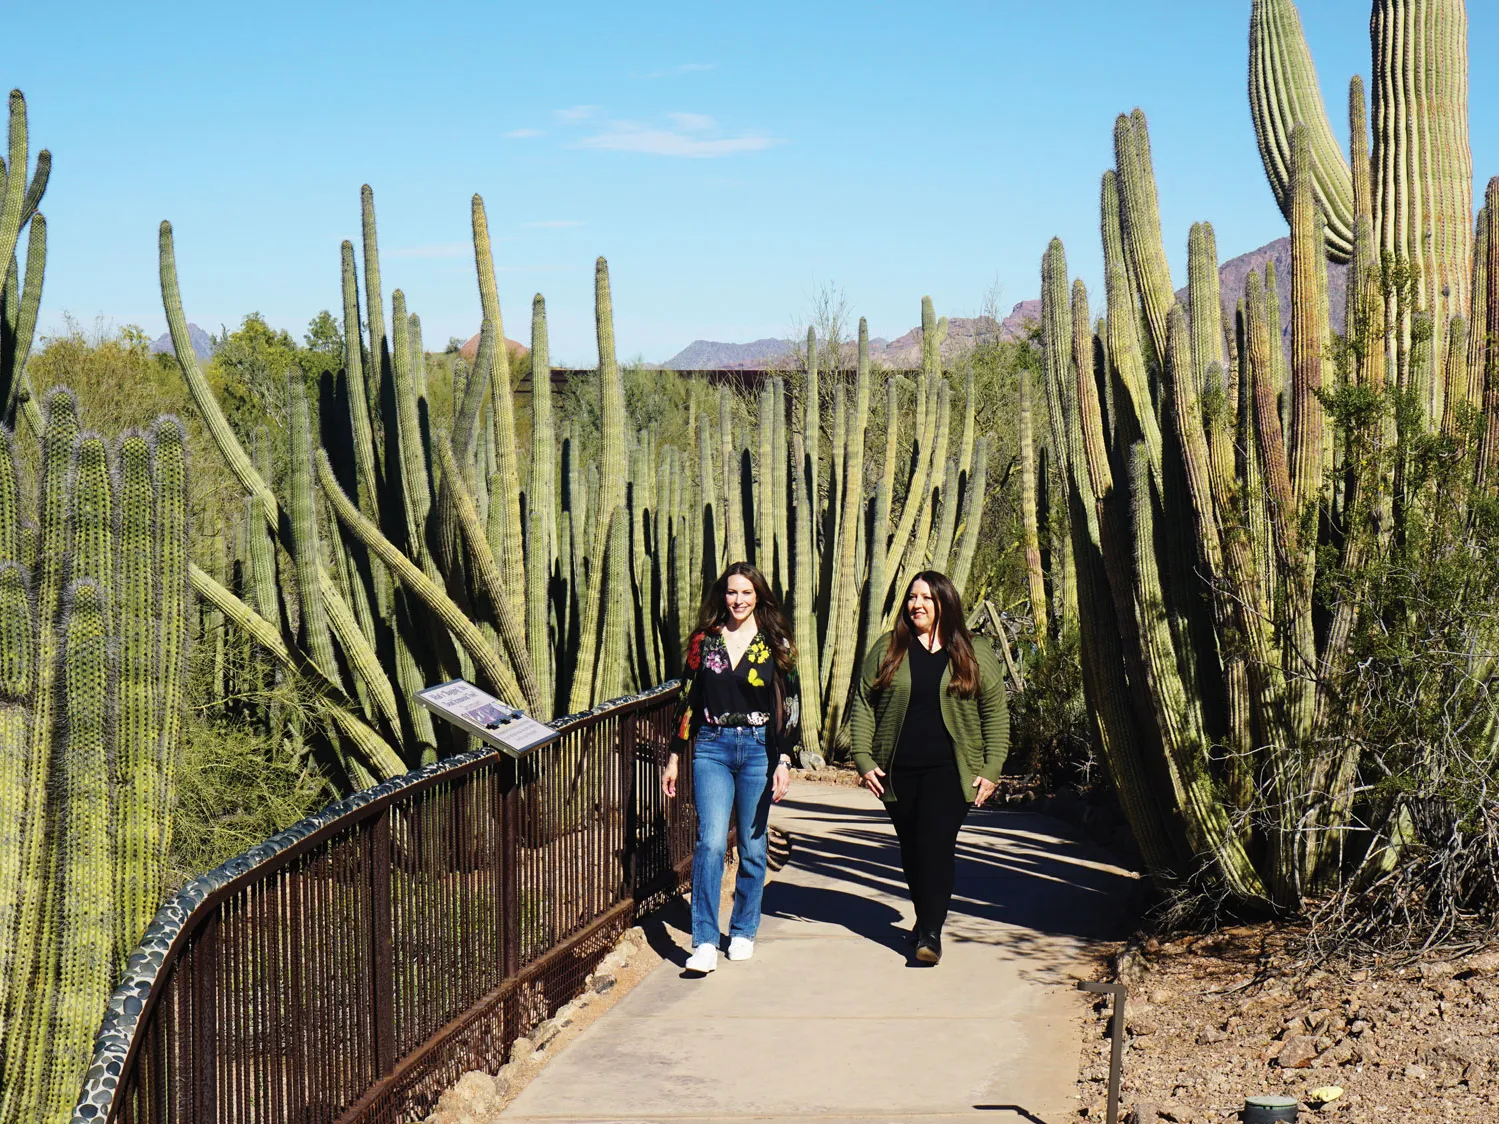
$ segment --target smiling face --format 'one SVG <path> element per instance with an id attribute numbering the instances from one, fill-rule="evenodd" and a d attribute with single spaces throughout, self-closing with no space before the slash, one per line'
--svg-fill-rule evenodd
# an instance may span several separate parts
<path id="1" fill-rule="evenodd" d="M 928 583 L 924 580 L 917 579 L 912 585 L 906 600 L 906 612 L 917 633 L 923 635 L 932 632 L 936 627 L 939 613 L 937 601 Z"/>
<path id="2" fill-rule="evenodd" d="M 757 596 L 752 582 L 742 574 L 733 574 L 727 578 L 725 597 L 726 607 L 731 620 L 736 625 L 744 623 L 753 613 L 757 603 Z"/>

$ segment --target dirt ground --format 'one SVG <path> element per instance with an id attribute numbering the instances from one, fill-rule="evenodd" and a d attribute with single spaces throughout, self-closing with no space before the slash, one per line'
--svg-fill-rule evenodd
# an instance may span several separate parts
<path id="1" fill-rule="evenodd" d="M 1446 959 L 1359 964 L 1337 959 L 1315 964 L 1306 958 L 1301 935 L 1266 925 L 1145 943 L 1118 952 L 1112 964 L 1100 964 L 1099 979 L 1122 979 L 1130 986 L 1120 1119 L 1148 1124 L 1160 1121 L 1188 1124 L 1237 1119 L 1246 1096 L 1271 1093 L 1295 1096 L 1303 1105 L 1302 1121 L 1499 1121 L 1499 950 Z M 1095 1020 L 1085 1031 L 1079 1085 L 1079 1120 L 1102 1120 L 1105 1115 L 1109 1053 L 1107 998 L 1094 1005 Z"/>

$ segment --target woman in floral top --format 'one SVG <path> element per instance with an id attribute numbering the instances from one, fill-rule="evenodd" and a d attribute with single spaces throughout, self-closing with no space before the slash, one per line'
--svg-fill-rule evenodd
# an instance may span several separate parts
<path id="1" fill-rule="evenodd" d="M 704 601 L 699 623 L 689 640 L 674 742 L 663 773 L 662 784 L 668 798 L 676 795 L 680 755 L 693 747 L 693 789 L 698 821 L 692 884 L 692 952 L 686 968 L 706 974 L 716 968 L 720 937 L 718 907 L 730 815 L 737 817 L 739 862 L 730 927 L 729 960 L 749 959 L 759 924 L 768 845 L 767 829 L 769 804 L 783 799 L 789 785 L 789 768 L 800 741 L 800 703 L 791 631 L 779 604 L 762 575 L 750 563 L 736 562 L 715 582 Z"/>

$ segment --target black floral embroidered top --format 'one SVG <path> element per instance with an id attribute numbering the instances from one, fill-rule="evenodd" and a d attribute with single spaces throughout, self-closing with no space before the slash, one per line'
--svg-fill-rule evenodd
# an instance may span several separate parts
<path id="1" fill-rule="evenodd" d="M 790 673 L 778 670 L 765 632 L 757 632 L 737 667 L 732 664 L 720 630 L 695 631 L 688 641 L 681 697 L 677 713 L 673 752 L 682 752 L 701 725 L 767 727 L 767 750 L 773 763 L 782 753 L 795 757 L 800 744 L 800 703 L 798 679 L 794 669 Z"/>

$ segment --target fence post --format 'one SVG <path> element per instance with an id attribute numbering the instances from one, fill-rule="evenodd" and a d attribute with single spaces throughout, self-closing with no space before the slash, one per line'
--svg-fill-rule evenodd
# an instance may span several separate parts
<path id="1" fill-rule="evenodd" d="M 393 1072 L 396 1060 L 396 1041 L 393 948 L 393 918 L 391 894 L 391 809 L 388 805 L 376 815 L 370 824 L 369 847 L 371 958 L 371 1017 L 375 1035 L 375 1066 L 378 1076 L 384 1077 Z"/>
<path id="2" fill-rule="evenodd" d="M 497 768 L 502 788 L 499 870 L 501 897 L 501 967 L 505 978 L 511 978 L 519 971 L 522 934 L 519 894 L 519 821 L 523 792 L 515 759 L 506 757 Z"/>
<path id="3" fill-rule="evenodd" d="M 213 909 L 205 921 L 192 956 L 193 1015 L 192 1026 L 194 1063 L 192 1069 L 194 1076 L 191 1092 L 194 1108 L 193 1119 L 207 1121 L 217 1120 L 217 1061 L 218 1057 L 217 1012 L 218 964 L 220 907 Z"/>
<path id="4" fill-rule="evenodd" d="M 619 896 L 637 899 L 639 886 L 637 874 L 638 834 L 639 815 L 637 805 L 639 764 L 637 760 L 638 726 L 640 719 L 638 712 L 631 712 L 623 718 L 620 731 L 617 767 L 622 770 L 622 803 L 624 811 L 624 836 L 622 854 L 622 880 Z"/>

